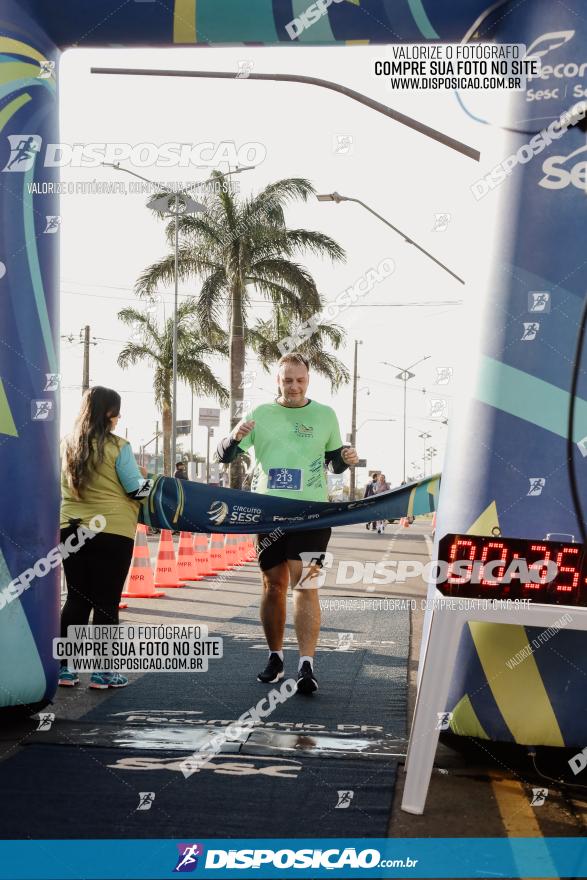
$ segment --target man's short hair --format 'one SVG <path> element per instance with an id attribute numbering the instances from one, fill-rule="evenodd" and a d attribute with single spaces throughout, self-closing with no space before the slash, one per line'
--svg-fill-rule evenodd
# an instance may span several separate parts
<path id="1" fill-rule="evenodd" d="M 303 365 L 309 372 L 309 362 L 307 358 L 302 354 L 298 352 L 288 352 L 279 359 L 278 364 L 278 370 L 283 365 L 290 363 L 294 364 Z"/>

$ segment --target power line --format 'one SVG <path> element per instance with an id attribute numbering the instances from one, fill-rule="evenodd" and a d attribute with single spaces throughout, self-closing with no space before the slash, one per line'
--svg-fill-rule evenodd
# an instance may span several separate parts
<path id="1" fill-rule="evenodd" d="M 376 303 L 358 303 L 353 305 L 345 306 L 341 311 L 353 308 L 377 308 L 382 307 L 386 308 L 409 307 L 432 307 L 459 306 L 463 304 L 463 300 L 445 300 L 441 301 L 419 301 Z M 114 296 L 62 290 L 63 295 L 72 295 L 126 301 L 138 303 L 144 302 L 137 293 L 132 297 Z M 74 282 L 64 281 L 60 284 L 83 285 L 102 289 L 123 290 L 131 292 L 133 288 L 113 285 L 91 284 L 87 282 Z M 273 305 L 272 300 L 262 299 L 250 299 L 249 303 L 269 306 Z M 156 291 L 153 295 L 162 297 L 167 296 L 172 297 L 173 293 L 169 291 L 162 292 Z M 198 298 L 196 293 L 179 293 L 178 296 L 185 298 Z M 336 300 L 329 300 L 324 302 L 324 308 L 336 303 Z"/>

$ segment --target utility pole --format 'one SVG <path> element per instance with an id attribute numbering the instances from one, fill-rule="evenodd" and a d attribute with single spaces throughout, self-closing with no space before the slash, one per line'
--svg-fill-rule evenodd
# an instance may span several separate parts
<path id="1" fill-rule="evenodd" d="M 157 469 L 158 465 L 159 444 L 158 439 L 159 441 L 159 423 L 157 419 L 156 423 L 155 442 L 155 470 Z"/>
<path id="2" fill-rule="evenodd" d="M 177 447 L 177 368 L 178 324 L 178 317 L 177 313 L 178 305 L 178 240 L 180 212 L 179 209 L 179 194 L 175 192 L 174 215 L 175 236 L 174 259 L 174 301 L 173 324 L 172 367 L 172 382 L 173 386 L 172 395 L 172 426 L 171 449 L 171 466 L 174 470 L 177 454 L 176 445 Z"/>
<path id="3" fill-rule="evenodd" d="M 207 424 L 207 444 L 206 467 L 206 483 L 209 484 L 210 480 L 210 440 L 214 433 L 214 429 Z"/>
<path id="4" fill-rule="evenodd" d="M 354 347 L 353 391 L 352 402 L 351 431 L 350 438 L 351 446 L 356 448 L 356 436 L 357 432 L 356 421 L 358 378 L 358 346 L 363 342 L 359 340 L 355 340 Z M 349 494 L 351 502 L 355 500 L 356 482 L 356 470 L 354 466 L 350 467 L 350 490 Z"/>
<path id="5" fill-rule="evenodd" d="M 194 447 L 193 443 L 194 437 L 194 392 L 192 386 L 191 391 L 191 411 L 190 434 L 190 460 L 193 461 L 194 457 Z"/>
<path id="6" fill-rule="evenodd" d="M 89 357 L 90 335 L 90 325 L 85 325 L 83 332 L 84 336 L 83 341 L 84 348 L 83 357 L 83 366 L 82 389 L 82 396 L 89 388 Z"/>

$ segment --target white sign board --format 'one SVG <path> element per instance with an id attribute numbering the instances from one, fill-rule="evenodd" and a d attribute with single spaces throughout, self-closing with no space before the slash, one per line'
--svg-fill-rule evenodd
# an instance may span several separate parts
<path id="1" fill-rule="evenodd" d="M 214 408 L 199 408 L 199 426 L 215 427 L 220 425 L 220 409 Z"/>

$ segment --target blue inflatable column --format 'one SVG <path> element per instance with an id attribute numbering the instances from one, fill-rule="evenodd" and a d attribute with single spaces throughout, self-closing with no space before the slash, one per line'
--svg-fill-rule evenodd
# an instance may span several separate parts
<path id="1" fill-rule="evenodd" d="M 51 658 L 51 641 L 57 631 L 59 608 L 59 568 L 52 568 L 44 561 L 48 551 L 58 543 L 59 468 L 58 455 L 59 426 L 58 287 L 59 213 L 55 171 L 44 167 L 45 146 L 58 140 L 56 99 L 57 49 L 17 2 L 3 0 L 0 39 L 0 346 L 0 682 L 0 707 L 45 703 L 55 692 L 57 665 Z M 24 573 L 24 582 L 16 581 Z"/>
<path id="2" fill-rule="evenodd" d="M 569 490 L 566 444 L 569 393 L 579 317 L 586 291 L 587 147 L 584 130 L 574 126 L 542 148 L 532 135 L 587 95 L 582 73 L 587 55 L 587 21 L 581 0 L 571 0 L 565 5 L 539 0 L 531 4 L 507 4 L 479 27 L 479 39 L 533 44 L 543 64 L 543 77 L 528 83 L 529 91 L 520 94 L 509 120 L 502 120 L 522 133 L 512 135 L 501 159 L 514 154 L 518 162 L 497 190 L 488 186 L 484 199 L 506 198 L 492 260 L 493 274 L 482 313 L 481 349 L 478 353 L 472 397 L 459 401 L 449 440 L 449 452 L 442 479 L 437 536 L 450 532 L 490 535 L 496 526 L 504 536 L 543 539 L 549 532 L 580 536 Z M 582 747 L 587 740 L 587 713 L 577 710 L 585 690 L 585 636 L 565 629 L 517 665 L 506 663 L 539 635 L 519 625 L 501 626 L 480 623 L 470 626 L 463 639 L 448 708 L 453 711 L 453 732 L 527 744 Z M 587 351 L 579 382 L 575 443 L 587 435 Z M 587 461 L 575 446 L 581 494 L 587 506 Z M 479 277 L 476 295 L 480 296 L 486 281 Z M 482 160 L 481 175 L 491 170 Z"/>

